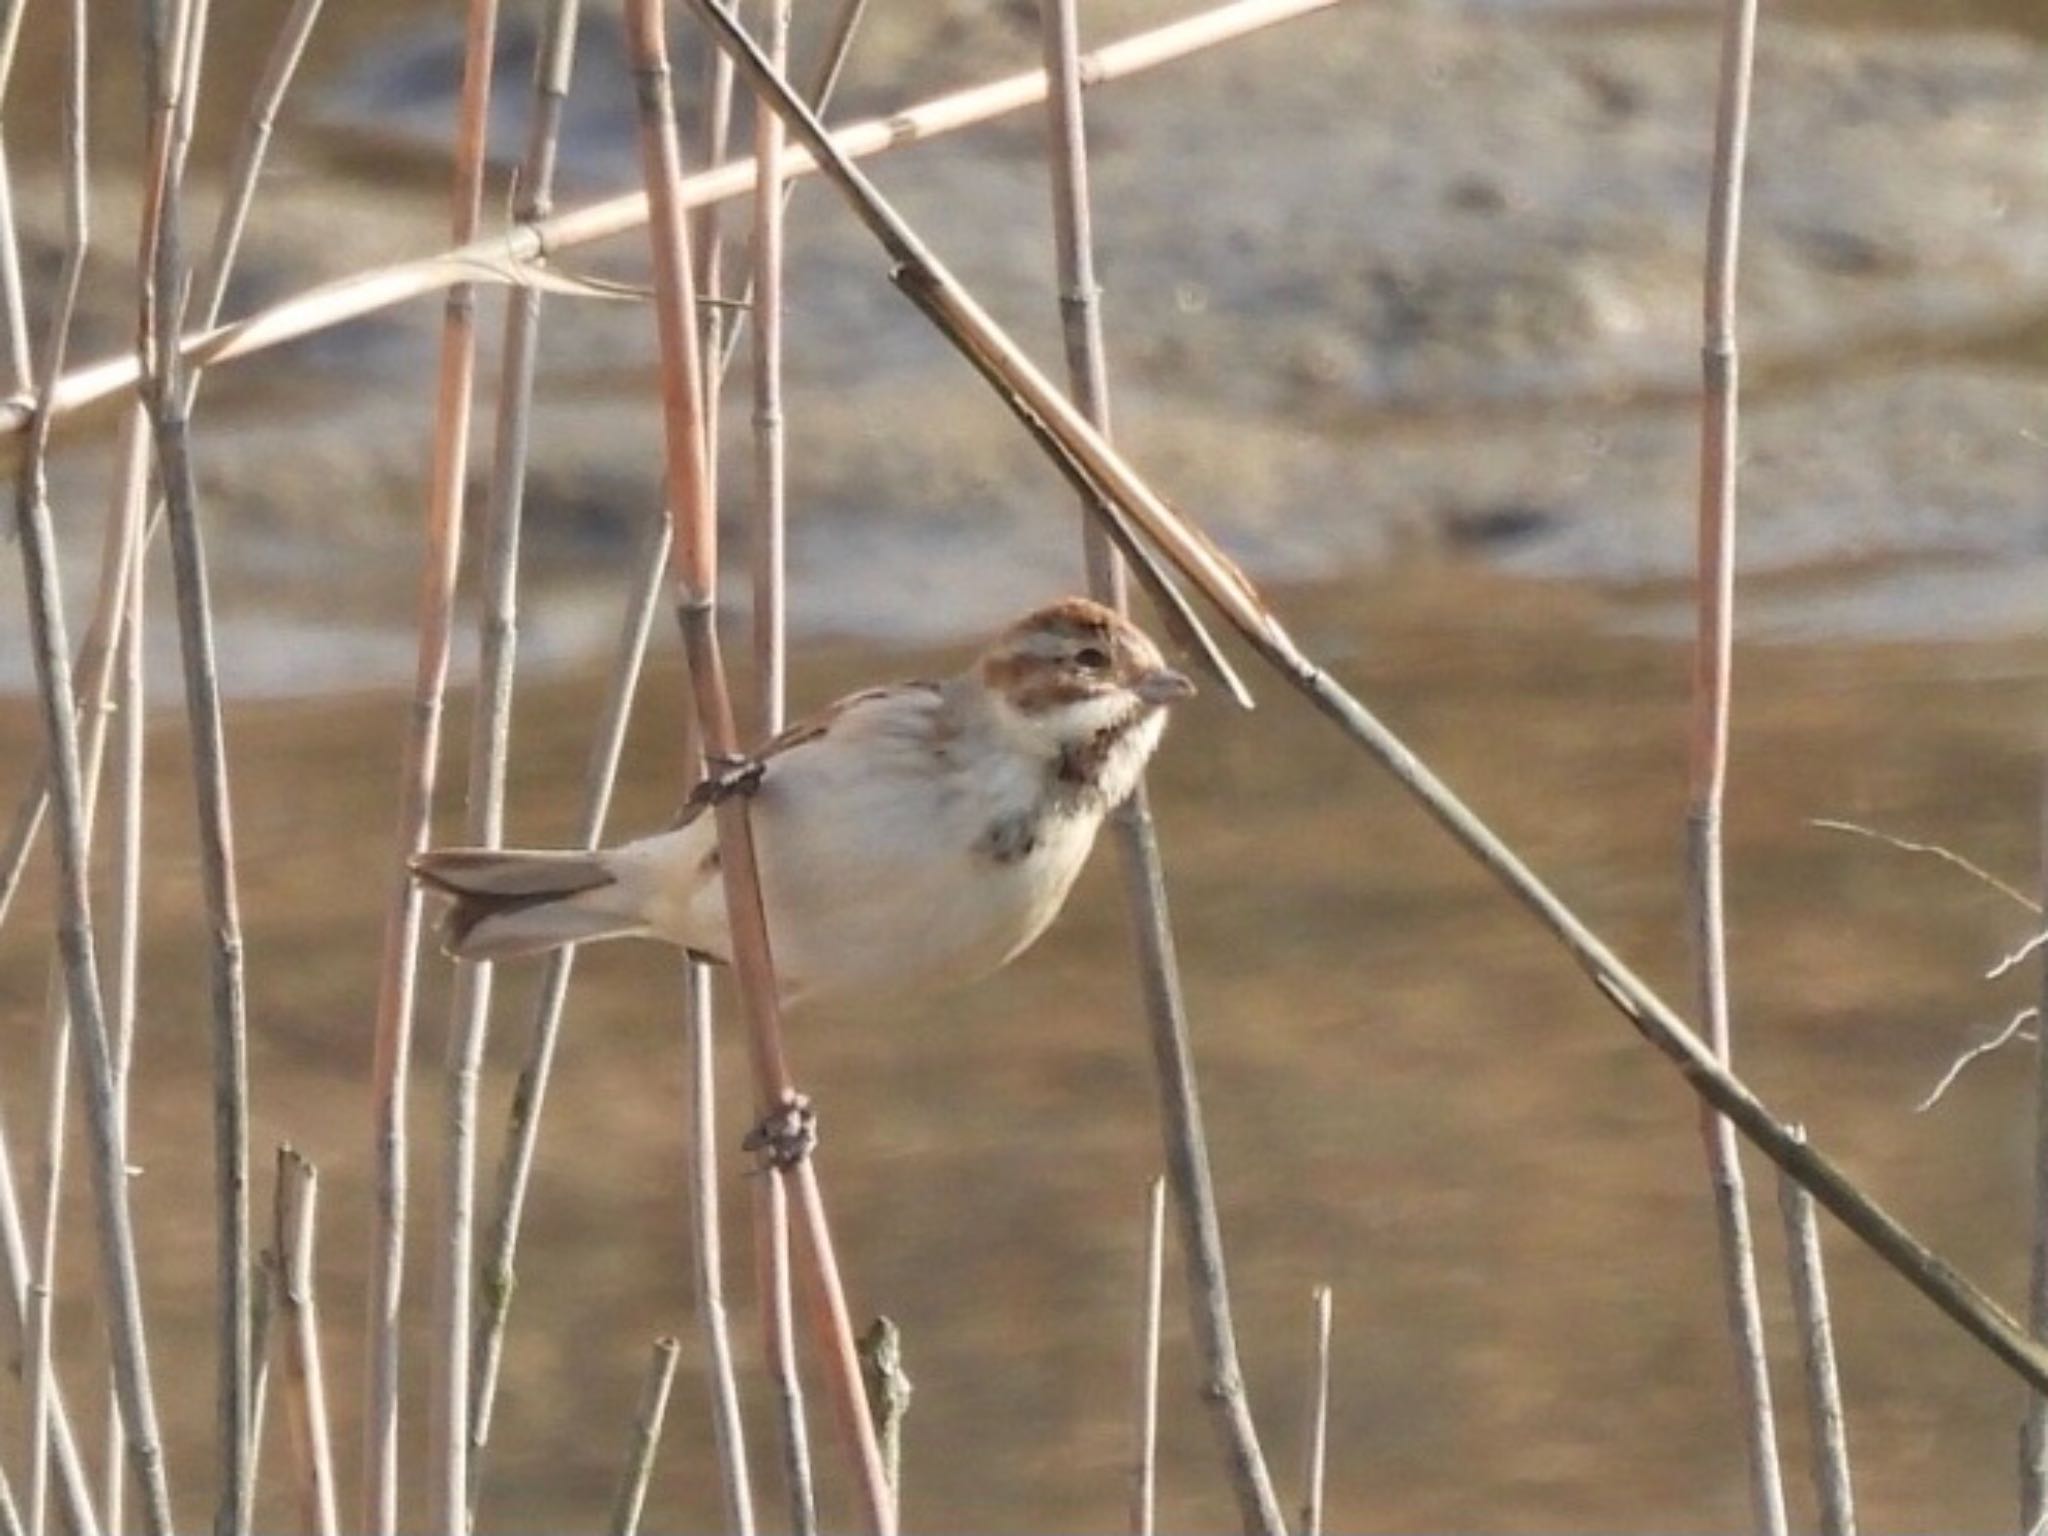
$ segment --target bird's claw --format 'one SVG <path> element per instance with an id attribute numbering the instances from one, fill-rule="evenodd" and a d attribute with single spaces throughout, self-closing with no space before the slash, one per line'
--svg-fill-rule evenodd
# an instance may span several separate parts
<path id="1" fill-rule="evenodd" d="M 758 758 L 712 759 L 708 765 L 710 770 L 691 790 L 687 802 L 690 807 L 706 806 L 715 807 L 731 798 L 751 796 L 758 790 L 765 772 L 765 764 Z"/>
<path id="2" fill-rule="evenodd" d="M 761 1155 L 764 1166 L 783 1171 L 793 1169 L 810 1157 L 818 1142 L 818 1120 L 816 1112 L 808 1096 L 790 1089 L 778 1105 L 767 1113 L 742 1139 L 743 1150 Z"/>

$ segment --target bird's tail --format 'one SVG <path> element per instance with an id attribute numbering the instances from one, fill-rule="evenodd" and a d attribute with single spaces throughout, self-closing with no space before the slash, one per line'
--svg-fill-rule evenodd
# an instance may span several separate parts
<path id="1" fill-rule="evenodd" d="M 454 848 L 423 852 L 410 863 L 416 879 L 452 898 L 442 926 L 442 947 L 453 957 L 470 960 L 500 960 L 555 949 L 572 943 L 644 933 L 646 925 L 616 891 L 618 881 L 601 852 Z"/>

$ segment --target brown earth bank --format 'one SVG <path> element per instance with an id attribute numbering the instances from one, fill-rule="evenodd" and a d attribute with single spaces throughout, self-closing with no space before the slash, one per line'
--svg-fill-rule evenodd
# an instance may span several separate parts
<path id="1" fill-rule="evenodd" d="M 1728 1531 L 1748 1517 L 1692 1100 L 1556 949 L 1381 776 L 1273 685 L 1251 716 L 1204 698 L 1179 718 L 1155 775 L 1253 1400 L 1284 1488 L 1299 1463 L 1311 1285 L 1336 1287 L 1331 1530 Z M 1121 1525 L 1143 1192 L 1159 1161 L 1153 1096 L 1111 863 L 1100 857 L 1053 934 L 1008 972 L 961 994 L 896 1010 L 796 1020 L 792 1050 L 824 1113 L 823 1165 L 857 1310 L 899 1320 L 916 1386 L 904 1471 L 910 1528 L 1025 1532 Z M 2031 1133 L 2025 1052 L 1979 1063 L 1932 1113 L 1910 1110 L 1952 1057 L 2027 1000 L 2031 982 L 1978 979 L 2033 919 L 1950 868 L 1807 826 L 1839 816 L 1947 844 L 2024 883 L 2038 798 L 2041 645 L 1744 647 L 1729 833 L 1737 1014 L 1744 1071 L 1914 1227 L 2006 1299 L 2023 1286 Z M 1678 646 L 1615 636 L 1640 618 L 1604 597 L 1444 568 L 1284 593 L 1302 639 L 1373 702 L 1671 997 L 1686 997 L 1679 891 L 1686 657 Z M 650 1338 L 677 1332 L 685 1353 L 647 1528 L 710 1531 L 720 1524 L 686 1239 L 676 967 L 662 951 L 620 944 L 584 958 L 549 1107 L 479 1530 L 594 1530 L 608 1504 Z M 322 1165 L 324 1333 L 348 1498 L 355 1486 L 370 1126 L 366 1084 L 374 970 L 390 867 L 400 699 L 365 694 L 235 708 L 230 720 L 248 937 L 257 1160 L 287 1137 Z M 148 926 L 134 1159 L 156 1367 L 183 1526 L 209 1509 L 212 1234 L 206 1004 L 186 759 L 176 719 L 151 730 Z M 2003 1370 L 1833 1228 L 1827 1240 L 1862 1513 L 1871 1529 L 1986 1529 L 2010 1520 L 2019 1389 Z M 406 1528 L 422 1529 L 427 1325 L 446 962 L 428 960 L 415 1076 Z M 567 835 L 599 687 L 582 673 L 527 689 L 517 711 L 512 837 L 541 843 Z M 1 1091 L 17 1170 L 33 1166 L 48 910 L 43 865 L 0 940 Z M 1163 1529 L 1233 1526 L 1200 1403 L 1177 1279 L 1169 1279 Z M 82 1163 L 75 1162 L 65 1240 L 64 1367 L 81 1426 L 97 1423 L 101 1367 Z M 666 660 L 651 674 L 615 825 L 642 830 L 673 813 L 678 673 Z M 1804 1442 L 1770 1176 L 1752 1169 L 1793 1503 L 1805 1518 Z M 727 1169 L 731 1273 L 764 1509 L 778 1523 L 738 1154 Z M 795 658 L 798 702 L 960 657 L 810 643 Z M 529 1014 L 530 970 L 505 971 L 486 1085 L 486 1180 Z M 0 706 L 0 803 L 11 804 L 37 750 L 30 711 Z M 727 1145 L 747 1120 L 743 1070 L 730 1029 L 722 1045 Z M 287 1524 L 285 1450 L 272 1425 L 261 1526 Z M 850 1518 L 821 1418 L 828 1510 Z"/>

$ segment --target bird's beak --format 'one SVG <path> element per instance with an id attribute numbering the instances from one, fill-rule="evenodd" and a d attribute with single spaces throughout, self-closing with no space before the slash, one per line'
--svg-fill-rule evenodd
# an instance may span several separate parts
<path id="1" fill-rule="evenodd" d="M 1197 692 L 1193 682 L 1183 673 L 1170 667 L 1161 666 L 1145 674 L 1137 680 L 1133 690 L 1140 699 L 1151 705 L 1165 705 L 1191 697 Z"/>

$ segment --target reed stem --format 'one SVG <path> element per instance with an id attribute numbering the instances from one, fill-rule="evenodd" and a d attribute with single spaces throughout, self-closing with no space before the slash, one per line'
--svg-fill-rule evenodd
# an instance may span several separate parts
<path id="1" fill-rule="evenodd" d="M 310 1536 L 336 1536 L 339 1530 L 335 1480 L 319 1334 L 315 1276 L 318 1182 L 317 1169 L 288 1145 L 278 1150 L 272 1259 L 274 1310 L 284 1328 L 282 1390 L 290 1432 L 302 1528 Z"/>
<path id="2" fill-rule="evenodd" d="M 642 159 L 649 199 L 666 443 L 665 490 L 676 532 L 671 557 L 678 616 L 683 632 L 698 727 L 712 771 L 727 770 L 741 762 L 734 714 L 716 632 L 716 518 L 709 492 L 694 272 L 683 220 L 681 156 L 673 112 L 661 0 L 630 0 L 626 28 L 640 111 Z M 762 1120 L 795 1112 L 802 1102 L 788 1068 L 753 839 L 744 797 L 727 795 L 714 810 L 740 996 L 748 1024 L 749 1051 Z M 791 1184 L 802 1231 L 818 1346 L 842 1425 L 867 1527 L 886 1536 L 894 1530 L 893 1511 L 861 1390 L 842 1288 L 813 1161 L 806 1156 L 795 1162 Z"/>
<path id="3" fill-rule="evenodd" d="M 1191 1320 L 1203 1363 L 1202 1397 L 1209 1403 L 1244 1530 L 1268 1536 L 1284 1536 L 1285 1522 L 1262 1454 L 1243 1381 L 1229 1299 L 1221 1232 L 1158 842 L 1147 790 L 1143 782 L 1112 818 L 1161 1103 L 1165 1164 L 1180 1220 Z M 1059 290 L 1070 394 L 1077 409 L 1106 440 L 1109 435 L 1109 385 L 1094 257 L 1076 0 L 1042 0 L 1043 36 L 1051 111 L 1049 139 Z M 1120 611 L 1129 610 L 1123 562 L 1084 501 L 1080 518 L 1090 595 Z"/>

